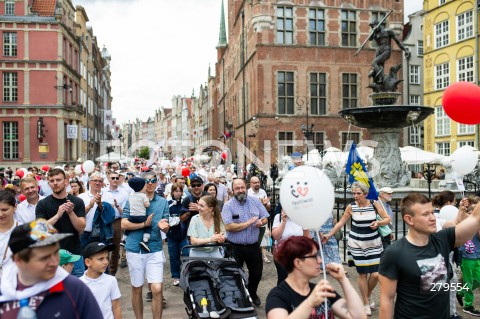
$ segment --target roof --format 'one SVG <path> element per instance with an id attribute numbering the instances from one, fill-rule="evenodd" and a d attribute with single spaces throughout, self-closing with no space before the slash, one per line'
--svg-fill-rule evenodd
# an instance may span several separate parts
<path id="1" fill-rule="evenodd" d="M 32 12 L 36 13 L 40 16 L 54 16 L 56 3 L 56 0 L 34 0 L 32 7 Z"/>

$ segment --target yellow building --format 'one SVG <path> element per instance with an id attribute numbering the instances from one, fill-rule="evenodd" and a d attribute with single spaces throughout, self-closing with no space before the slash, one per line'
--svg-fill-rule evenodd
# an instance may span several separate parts
<path id="1" fill-rule="evenodd" d="M 463 81 L 478 83 L 478 51 L 475 36 L 478 32 L 478 16 L 475 11 L 475 0 L 424 0 L 424 105 L 435 107 L 435 113 L 425 121 L 425 149 L 445 155 L 450 155 L 459 147 L 466 145 L 477 147 L 478 130 L 475 125 L 467 125 L 458 123 L 448 118 L 442 107 L 442 97 L 445 89 L 454 82 Z"/>

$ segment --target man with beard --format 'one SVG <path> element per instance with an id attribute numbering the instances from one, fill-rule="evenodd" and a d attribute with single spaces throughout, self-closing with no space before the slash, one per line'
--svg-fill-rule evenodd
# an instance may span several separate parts
<path id="1" fill-rule="evenodd" d="M 36 179 L 31 177 L 26 177 L 20 180 L 20 188 L 21 192 L 26 198 L 26 200 L 22 201 L 17 207 L 15 214 L 15 220 L 16 220 L 23 224 L 28 223 L 35 220 L 35 210 L 37 203 L 45 197 L 38 195 L 38 183 Z"/>
<path id="2" fill-rule="evenodd" d="M 267 224 L 269 215 L 262 203 L 257 198 L 247 195 L 246 182 L 242 179 L 235 179 L 232 184 L 233 194 L 235 196 L 225 203 L 222 212 L 222 216 L 227 233 L 227 240 L 233 247 L 233 257 L 242 267 L 245 261 L 249 274 L 249 278 L 248 289 L 253 301 L 256 306 L 261 306 L 261 301 L 257 294 L 257 289 L 262 276 L 263 268 L 262 255 L 258 241 L 259 235 L 259 228 Z"/>
<path id="3" fill-rule="evenodd" d="M 61 169 L 53 169 L 48 172 L 48 181 L 53 193 L 38 202 L 35 211 L 36 218 L 43 218 L 48 220 L 48 223 L 54 226 L 62 233 L 71 233 L 74 235 L 64 239 L 60 243 L 61 248 L 67 250 L 76 255 L 82 255 L 83 251 L 80 242 L 80 238 L 79 234 L 83 232 L 86 226 L 85 209 L 84 202 L 79 198 L 73 195 L 67 193 L 66 188 L 68 181 L 65 172 Z M 71 274 L 77 277 L 81 277 L 85 270 L 83 258 L 80 258 L 75 264 Z"/>

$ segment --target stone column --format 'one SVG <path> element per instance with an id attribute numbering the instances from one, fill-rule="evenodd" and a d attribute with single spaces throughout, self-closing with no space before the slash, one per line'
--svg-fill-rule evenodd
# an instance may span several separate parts
<path id="1" fill-rule="evenodd" d="M 58 147 L 57 154 L 57 163 L 65 164 L 65 152 L 66 142 L 65 129 L 65 125 L 64 121 L 62 117 L 58 117 L 60 118 L 57 118 L 57 135 L 58 133 L 57 142 Z"/>
<path id="2" fill-rule="evenodd" d="M 403 187 L 409 185 L 411 177 L 406 165 L 402 161 L 399 146 L 399 141 L 401 129 L 399 128 L 372 128 L 370 132 L 373 140 L 379 143 L 374 149 L 374 158 L 377 162 L 377 170 L 373 170 L 370 165 L 369 171 L 374 175 L 373 179 L 377 188 L 388 186 L 389 187 Z"/>
<path id="3" fill-rule="evenodd" d="M 24 128 L 23 133 L 24 131 L 23 142 L 23 147 L 24 145 L 23 154 L 23 162 L 24 164 L 31 163 L 31 157 L 30 159 L 31 154 L 30 137 L 30 124 L 31 118 L 28 116 L 24 118 Z M 36 123 L 34 123 L 34 124 L 36 128 Z M 36 137 L 36 132 L 34 132 L 34 133 Z"/>
<path id="4" fill-rule="evenodd" d="M 77 153 L 78 147 L 78 142 L 80 134 L 77 127 L 77 138 L 71 140 L 72 146 L 71 160 L 74 161 L 76 161 L 78 158 L 78 151 Z M 77 121 L 72 121 L 72 125 L 77 125 Z"/>

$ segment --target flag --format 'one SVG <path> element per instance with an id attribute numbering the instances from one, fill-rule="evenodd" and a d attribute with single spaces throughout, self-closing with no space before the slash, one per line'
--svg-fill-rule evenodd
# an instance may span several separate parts
<path id="1" fill-rule="evenodd" d="M 367 199 L 376 200 L 378 199 L 378 193 L 375 187 L 372 179 L 368 176 L 368 172 L 356 148 L 355 143 L 352 143 L 349 153 L 347 162 L 346 167 L 346 173 L 349 177 L 349 182 L 352 183 L 356 181 L 360 182 L 364 184 L 369 188 L 369 192 L 366 197 Z"/>

